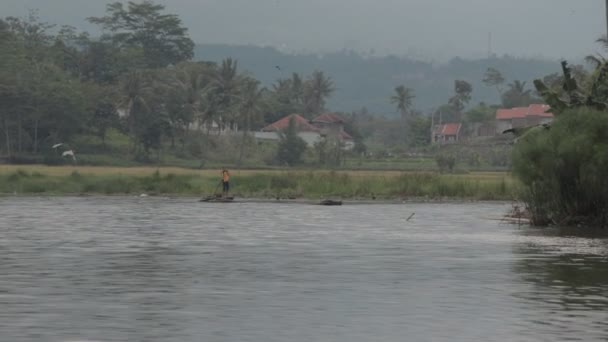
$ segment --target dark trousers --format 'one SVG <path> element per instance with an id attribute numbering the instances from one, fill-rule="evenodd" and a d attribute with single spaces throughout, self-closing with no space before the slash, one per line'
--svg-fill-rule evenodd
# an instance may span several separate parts
<path id="1" fill-rule="evenodd" d="M 223 182 L 223 192 L 225 193 L 229 192 L 230 187 L 229 182 Z"/>

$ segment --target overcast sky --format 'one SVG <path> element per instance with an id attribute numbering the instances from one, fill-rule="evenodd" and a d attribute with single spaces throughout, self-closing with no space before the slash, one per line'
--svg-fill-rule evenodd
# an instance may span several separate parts
<path id="1" fill-rule="evenodd" d="M 600 50 L 594 41 L 606 31 L 604 0 L 157 0 L 167 6 L 167 11 L 178 14 L 189 29 L 192 39 L 199 43 L 214 43 L 270 45 L 293 51 L 324 52 L 340 50 L 344 48 L 366 51 L 373 49 L 379 55 L 390 54 L 407 55 L 444 60 L 455 56 L 468 57 L 481 57 L 487 55 L 490 34 L 493 53 L 528 57 L 563 58 L 577 58 Z M 83 20 L 89 16 L 102 16 L 107 1 L 101 0 L 0 0 L 0 16 L 24 16 L 28 9 L 39 9 L 41 17 L 48 22 L 71 25 L 92 31 L 93 27 Z"/>

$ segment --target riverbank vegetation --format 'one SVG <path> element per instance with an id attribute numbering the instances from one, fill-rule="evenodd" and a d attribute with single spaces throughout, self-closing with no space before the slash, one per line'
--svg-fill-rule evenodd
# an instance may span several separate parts
<path id="1" fill-rule="evenodd" d="M 571 71 L 566 62 L 562 63 L 563 71 L 562 88 L 552 89 L 538 79 L 535 84 L 539 92 L 553 108 L 557 118 L 552 124 L 533 127 L 521 132 L 514 153 L 514 173 L 523 183 L 523 198 L 529 210 L 533 225 L 580 225 L 600 227 L 608 227 L 608 180 L 605 175 L 608 165 L 608 63 L 603 59 L 598 61 L 595 73 L 581 82 L 573 77 Z"/>
<path id="2" fill-rule="evenodd" d="M 378 200 L 415 199 L 439 200 L 443 199 L 482 200 L 514 200 L 518 190 L 518 183 L 505 173 L 486 173 L 455 175 L 443 175 L 435 173 L 374 172 L 358 171 L 343 172 L 321 171 L 242 170 L 233 172 L 232 180 L 233 194 L 240 197 L 278 198 L 321 198 L 334 197 L 348 199 Z M 214 194 L 218 192 L 219 177 L 217 172 L 172 168 L 141 168 L 45 167 L 41 166 L 22 168 L 6 166 L 0 169 L 0 193 L 7 195 L 68 195 L 91 194 L 118 195 L 166 195 L 199 196 Z"/>

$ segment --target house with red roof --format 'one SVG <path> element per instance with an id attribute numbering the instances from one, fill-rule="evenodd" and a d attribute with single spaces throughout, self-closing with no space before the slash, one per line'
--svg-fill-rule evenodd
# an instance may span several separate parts
<path id="1" fill-rule="evenodd" d="M 534 104 L 527 107 L 520 107 L 509 109 L 499 109 L 496 113 L 496 129 L 498 134 L 500 134 L 506 130 L 516 128 L 529 127 L 551 122 L 555 116 L 550 111 L 551 109 L 549 105 L 539 104 Z"/>
<path id="2" fill-rule="evenodd" d="M 299 137 L 305 141 L 309 147 L 311 147 L 322 139 L 321 130 L 313 125 L 305 118 L 298 114 L 291 114 L 261 129 L 261 132 L 255 132 L 255 137 L 260 140 L 278 141 L 280 138 L 280 133 L 285 131 L 288 128 L 290 120 L 293 118 Z"/>
<path id="3" fill-rule="evenodd" d="M 311 124 L 309 121 L 300 115 L 296 114 L 291 114 L 261 129 L 262 132 L 279 132 L 287 130 L 290 121 L 293 117 L 297 132 L 319 132 L 319 129 Z"/>
<path id="4" fill-rule="evenodd" d="M 459 142 L 461 136 L 462 124 L 460 123 L 448 123 L 444 124 L 438 125 L 433 129 L 433 142 L 441 144 L 453 144 Z"/>
<path id="5" fill-rule="evenodd" d="M 323 139 L 330 137 L 337 137 L 344 145 L 346 150 L 354 148 L 354 139 L 348 133 L 344 131 L 344 126 L 345 122 L 341 117 L 336 114 L 331 114 L 323 114 L 310 121 L 298 114 L 292 114 L 277 121 L 261 129 L 261 131 L 255 133 L 256 139 L 263 140 L 275 141 L 279 140 L 279 133 L 284 131 L 288 128 L 290 120 L 293 118 L 299 137 L 303 139 L 309 147 L 313 147 L 315 143 L 319 142 Z"/>
<path id="6" fill-rule="evenodd" d="M 318 116 L 311 121 L 311 124 L 318 128 L 320 131 L 322 136 L 326 138 L 329 137 L 334 137 L 344 144 L 345 149 L 352 149 L 354 146 L 354 141 L 353 137 L 346 132 L 344 128 L 346 122 L 340 115 L 332 113 L 326 113 Z"/>

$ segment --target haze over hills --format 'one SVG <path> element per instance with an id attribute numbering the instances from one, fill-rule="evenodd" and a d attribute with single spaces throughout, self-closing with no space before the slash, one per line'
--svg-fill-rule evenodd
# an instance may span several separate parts
<path id="1" fill-rule="evenodd" d="M 415 90 L 416 98 L 414 102 L 416 108 L 420 110 L 428 110 L 445 103 L 452 96 L 455 79 L 464 80 L 471 83 L 474 89 L 471 104 L 482 101 L 490 104 L 499 103 L 499 99 L 496 89 L 485 86 L 482 82 L 483 76 L 488 67 L 496 68 L 502 72 L 508 83 L 515 80 L 526 81 L 529 88 L 533 87 L 532 80 L 561 70 L 558 61 L 518 58 L 507 56 L 473 60 L 455 58 L 448 62 L 441 64 L 391 56 L 383 57 L 366 57 L 349 51 L 345 51 L 322 55 L 306 54 L 291 55 L 283 53 L 271 47 L 240 46 L 216 44 L 205 44 L 196 46 L 195 59 L 218 62 L 225 58 L 230 57 L 238 60 L 240 68 L 249 72 L 269 88 L 278 78 L 289 78 L 293 72 L 307 75 L 316 69 L 323 71 L 333 79 L 336 89 L 327 106 L 332 110 L 349 112 L 365 107 L 375 114 L 396 115 L 394 107 L 389 100 L 396 86 L 402 84 Z"/>
<path id="2" fill-rule="evenodd" d="M 334 79 L 337 89 L 329 104 L 333 109 L 349 111 L 365 106 L 374 111 L 387 114 L 395 113 L 388 100 L 395 86 L 402 83 L 417 90 L 416 106 L 420 109 L 427 109 L 445 102 L 450 95 L 454 80 L 461 79 L 471 82 L 474 86 L 473 101 L 497 102 L 496 92 L 481 83 L 482 73 L 490 66 L 500 69 L 507 79 L 528 81 L 559 69 L 558 59 L 565 58 L 572 62 L 598 50 L 594 41 L 606 32 L 603 1 L 541 0 L 473 0 L 459 1 L 431 0 L 194 0 L 154 0 L 166 7 L 166 12 L 178 15 L 194 42 L 205 43 L 196 49 L 199 58 L 217 61 L 228 56 L 236 57 L 245 69 L 249 70 L 266 85 L 295 71 L 307 74 L 316 69 L 322 70 Z M 59 25 L 66 24 L 90 32 L 93 37 L 101 34 L 99 27 L 88 22 L 85 18 L 102 15 L 108 3 L 124 0 L 1 0 L 0 11 L 4 16 L 25 17 L 30 9 L 38 9 L 42 20 Z M 483 59 L 490 51 L 500 55 L 509 54 L 526 58 L 507 57 Z M 375 58 L 367 58 L 348 52 L 334 52 L 344 49 Z M 467 60 L 450 60 L 451 56 L 461 56 Z M 424 62 L 438 59 L 442 64 Z M 390 55 L 409 56 L 411 58 L 397 58 Z M 276 69 L 274 65 L 282 65 L 282 72 Z M 262 48 L 254 46 L 272 46 L 276 48 Z M 326 54 L 321 59 L 316 53 Z"/>
<path id="3" fill-rule="evenodd" d="M 436 0 L 161 0 L 154 2 L 165 5 L 167 13 L 177 14 L 189 30 L 190 37 L 197 43 L 242 45 L 273 46 L 293 52 L 329 53 L 344 48 L 362 52 L 373 50 L 380 55 L 406 55 L 445 61 L 454 56 L 469 58 L 483 58 L 489 49 L 499 55 L 508 54 L 519 56 L 551 58 L 581 58 L 595 49 L 595 39 L 606 33 L 604 1 L 595 0 L 462 0 L 456 1 Z M 107 3 L 126 0 L 1 0 L 0 5 L 2 16 L 26 16 L 28 9 L 39 9 L 42 20 L 61 25 L 66 24 L 86 30 L 94 35 L 99 32 L 96 26 L 85 21 L 87 17 L 102 15 Z"/>

